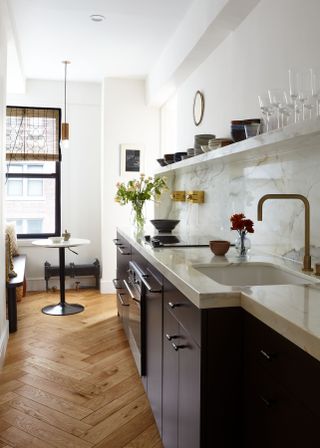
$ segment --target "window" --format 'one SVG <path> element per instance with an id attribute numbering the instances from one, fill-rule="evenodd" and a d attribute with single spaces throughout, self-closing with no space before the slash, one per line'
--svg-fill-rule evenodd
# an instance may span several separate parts
<path id="1" fill-rule="evenodd" d="M 6 143 L 7 161 L 5 208 L 6 221 L 11 222 L 15 220 L 18 238 L 36 238 L 57 235 L 61 234 L 60 214 L 60 150 L 59 146 L 60 134 L 60 109 L 19 108 L 7 107 L 7 139 Z"/>

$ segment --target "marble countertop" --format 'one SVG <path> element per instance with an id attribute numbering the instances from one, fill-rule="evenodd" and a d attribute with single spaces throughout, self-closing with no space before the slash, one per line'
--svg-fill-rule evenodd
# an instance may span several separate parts
<path id="1" fill-rule="evenodd" d="M 320 361 L 320 284 L 302 285 L 253 286 L 249 287 L 227 286 L 219 284 L 194 268 L 193 265 L 224 263 L 239 263 L 239 258 L 232 247 L 225 257 L 215 257 L 208 247 L 190 248 L 154 248 L 144 242 L 142 238 L 136 237 L 133 232 L 127 229 L 118 229 L 119 233 L 131 243 L 136 249 L 195 305 L 202 309 L 240 306 Z M 274 264 L 283 268 L 301 273 L 301 264 L 276 256 L 266 254 L 257 250 L 252 250 L 246 260 L 240 262 L 247 263 L 261 262 Z M 312 280 L 316 281 L 315 276 L 311 274 L 304 274 Z"/>

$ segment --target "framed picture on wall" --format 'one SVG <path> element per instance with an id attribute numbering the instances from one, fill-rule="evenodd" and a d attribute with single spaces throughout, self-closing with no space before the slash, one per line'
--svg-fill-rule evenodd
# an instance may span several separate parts
<path id="1" fill-rule="evenodd" d="M 142 147 L 137 145 L 131 144 L 120 144 L 120 175 L 123 176 L 131 173 L 133 174 L 137 174 L 142 172 L 143 152 Z"/>

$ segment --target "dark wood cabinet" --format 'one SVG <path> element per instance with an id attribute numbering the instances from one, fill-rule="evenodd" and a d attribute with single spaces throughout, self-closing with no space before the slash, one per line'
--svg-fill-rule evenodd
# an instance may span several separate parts
<path id="1" fill-rule="evenodd" d="M 152 291 L 146 289 L 145 300 L 145 311 L 146 315 L 145 328 L 145 341 L 146 353 L 145 366 L 146 364 L 144 383 L 151 407 L 160 433 L 161 435 L 162 427 L 162 333 L 163 329 L 162 324 L 163 303 L 162 296 L 162 276 L 154 272 L 147 271 L 149 275 L 153 277 L 152 284 Z"/>
<path id="2" fill-rule="evenodd" d="M 138 263 L 154 287 L 145 289 L 142 329 L 145 346 L 145 373 L 142 378 L 165 448 L 295 448 L 320 446 L 318 423 L 320 416 L 320 363 L 301 349 L 248 313 L 238 307 L 202 309 L 197 308 L 173 285 L 156 270 L 145 258 L 119 235 L 116 241 L 120 246 L 117 257 L 117 285 L 119 314 L 126 329 L 126 290 L 122 284 L 126 277 L 130 259 Z"/>
<path id="3" fill-rule="evenodd" d="M 244 444 L 245 448 L 259 447 L 264 448 L 280 448 L 287 446 L 291 448 L 320 446 L 320 437 L 318 429 L 320 406 L 316 400 L 319 395 L 319 363 L 292 343 L 246 312 L 244 317 L 243 396 L 243 414 Z"/>
<path id="4" fill-rule="evenodd" d="M 127 278 L 127 273 L 129 266 L 129 261 L 131 260 L 132 252 L 130 244 L 117 232 L 117 238 L 113 240 L 117 250 L 116 254 L 117 260 L 116 277 L 113 281 L 116 290 L 118 314 L 122 322 L 124 330 L 128 337 L 129 302 L 128 299 L 128 293 L 125 287 L 124 282 Z"/>
<path id="5" fill-rule="evenodd" d="M 165 448 L 177 448 L 178 444 L 178 401 L 179 379 L 179 360 L 178 353 L 173 349 L 172 342 L 176 343 L 179 335 L 179 323 L 166 308 L 164 311 L 164 322 L 163 353 L 163 408 L 162 439 Z"/>
<path id="6" fill-rule="evenodd" d="M 189 301 L 168 281 L 164 280 L 164 301 L 163 354 L 163 429 L 162 434 L 164 446 L 170 448 L 200 448 L 200 420 L 201 416 L 200 409 L 200 385 L 201 357 L 200 348 L 187 329 L 199 336 L 197 331 L 200 320 L 200 311 Z"/>

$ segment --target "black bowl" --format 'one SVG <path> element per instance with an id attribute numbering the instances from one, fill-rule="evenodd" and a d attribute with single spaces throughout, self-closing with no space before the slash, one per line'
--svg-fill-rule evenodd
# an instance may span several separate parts
<path id="1" fill-rule="evenodd" d="M 158 160 L 157 158 L 157 161 L 162 167 L 167 165 L 167 163 L 163 158 L 159 158 Z"/>
<path id="2" fill-rule="evenodd" d="M 181 220 L 165 219 L 156 219 L 152 220 L 149 220 L 160 233 L 169 232 L 171 232 L 180 221 Z"/>

